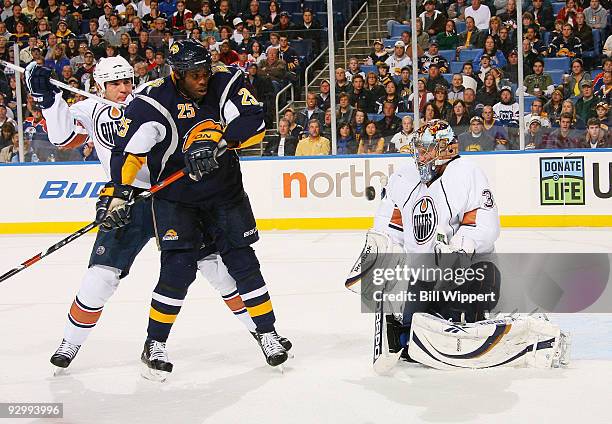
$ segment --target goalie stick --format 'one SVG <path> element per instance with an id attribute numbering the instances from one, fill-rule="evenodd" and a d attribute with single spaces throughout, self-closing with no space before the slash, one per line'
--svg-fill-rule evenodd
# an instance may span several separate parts
<path id="1" fill-rule="evenodd" d="M 93 229 L 99 225 L 95 220 L 50 247 L 43 252 L 39 253 L 31 258 L 25 261 L 18 266 L 5 273 L 0 276 L 0 282 L 2 282 L 34 264 L 50 254 L 56 251 L 80 237 Z M 144 201 L 152 196 L 153 194 L 186 175 L 188 169 L 183 169 L 176 172 L 157 184 L 153 186 L 148 190 L 143 192 L 126 204 L 130 206 L 138 202 Z"/>

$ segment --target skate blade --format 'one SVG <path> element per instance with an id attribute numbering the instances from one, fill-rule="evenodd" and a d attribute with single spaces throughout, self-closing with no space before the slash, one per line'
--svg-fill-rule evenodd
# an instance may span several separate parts
<path id="1" fill-rule="evenodd" d="M 151 381 L 160 382 L 165 382 L 170 373 L 164 371 L 152 369 L 147 366 L 144 362 L 141 366 L 141 376 L 146 379 Z"/>
<path id="2" fill-rule="evenodd" d="M 399 360 L 402 352 L 401 349 L 399 352 L 395 353 L 384 354 L 379 357 L 373 365 L 373 369 L 377 374 L 382 376 L 389 375 Z"/>
<path id="3" fill-rule="evenodd" d="M 53 376 L 56 377 L 67 375 L 69 374 L 68 368 L 65 368 L 54 366 L 53 372 Z"/>

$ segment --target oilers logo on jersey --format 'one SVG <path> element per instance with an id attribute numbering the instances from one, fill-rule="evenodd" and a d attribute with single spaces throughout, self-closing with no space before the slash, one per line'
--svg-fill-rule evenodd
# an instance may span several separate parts
<path id="1" fill-rule="evenodd" d="M 123 111 L 114 107 L 108 106 L 103 106 L 95 109 L 93 119 L 94 123 L 93 127 L 95 130 L 95 134 L 99 142 L 109 149 L 113 148 L 115 144 L 115 135 L 119 129 L 123 116 Z"/>
<path id="2" fill-rule="evenodd" d="M 438 222 L 438 218 L 433 199 L 429 196 L 425 196 L 416 202 L 412 212 L 413 233 L 415 240 L 418 244 L 423 244 L 430 240 L 434 233 Z"/>

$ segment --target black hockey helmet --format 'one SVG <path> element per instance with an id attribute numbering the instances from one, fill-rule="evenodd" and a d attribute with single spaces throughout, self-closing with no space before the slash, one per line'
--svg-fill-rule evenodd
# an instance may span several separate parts
<path id="1" fill-rule="evenodd" d="M 182 72 L 200 69 L 204 68 L 210 70 L 212 59 L 210 54 L 204 46 L 198 42 L 192 39 L 185 39 L 173 43 L 169 50 L 169 54 L 167 61 L 174 71 Z"/>

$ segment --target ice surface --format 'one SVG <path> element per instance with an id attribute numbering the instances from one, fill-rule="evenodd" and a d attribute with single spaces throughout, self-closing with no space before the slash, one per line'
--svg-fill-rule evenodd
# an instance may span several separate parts
<path id="1" fill-rule="evenodd" d="M 67 312 L 86 266 L 93 238 L 87 235 L 0 285 L 0 402 L 64 402 L 64 420 L 40 419 L 41 423 L 275 423 L 530 423 L 611 423 L 612 375 L 612 315 L 578 315 L 554 317 L 573 332 L 573 362 L 568 370 L 499 369 L 478 371 L 440 372 L 402 363 L 392 377 L 378 377 L 371 369 L 371 349 L 372 317 L 360 313 L 359 297 L 344 288 L 343 281 L 362 246 L 362 232 L 267 232 L 255 246 L 272 295 L 280 332 L 293 340 L 295 358 L 289 361 L 283 375 L 267 366 L 256 343 L 201 277 L 192 287 L 167 347 L 175 367 L 169 380 L 162 384 L 146 381 L 139 376 L 139 358 L 146 329 L 150 297 L 158 272 L 158 255 L 154 242 L 148 245 L 104 311 L 100 322 L 72 365 L 68 376 L 53 377 L 49 358 L 60 341 Z M 612 252 L 612 230 L 505 230 L 497 244 L 499 251 Z M 1 236 L 0 273 L 7 270 L 59 239 L 59 236 Z"/>

